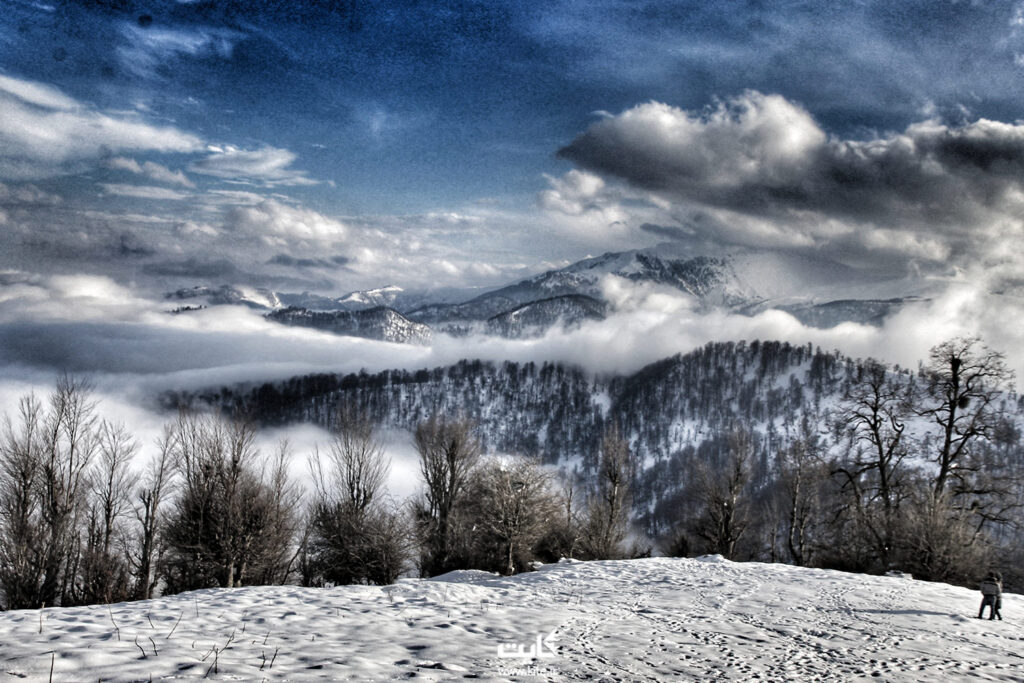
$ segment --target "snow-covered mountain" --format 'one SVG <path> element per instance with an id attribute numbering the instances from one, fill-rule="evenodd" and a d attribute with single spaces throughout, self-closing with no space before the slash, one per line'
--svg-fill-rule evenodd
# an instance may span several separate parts
<path id="1" fill-rule="evenodd" d="M 707 298 L 733 305 L 747 303 L 747 299 L 718 293 L 732 278 L 728 260 L 700 256 L 688 259 L 664 260 L 642 251 L 630 251 L 586 259 L 562 269 L 552 270 L 476 297 L 469 301 L 453 305 L 429 305 L 408 312 L 408 318 L 430 324 L 489 319 L 530 303 L 570 296 L 581 296 L 593 299 L 603 299 L 602 282 L 609 275 L 623 277 L 635 282 L 650 282 L 667 285 L 703 300 Z"/>
<path id="2" fill-rule="evenodd" d="M 773 308 L 785 310 L 810 326 L 829 327 L 848 321 L 877 325 L 909 301 L 917 301 L 936 292 L 934 283 L 868 274 L 831 261 L 784 252 L 741 250 L 719 256 L 706 255 L 665 257 L 648 250 L 603 254 L 557 270 L 552 270 L 456 304 L 429 304 L 404 312 L 408 318 L 442 331 L 464 332 L 474 330 L 473 321 L 495 320 L 531 304 L 579 296 L 604 302 L 604 282 L 609 276 L 670 287 L 696 298 L 705 308 L 724 307 L 747 315 Z M 546 318 L 541 312 L 550 306 L 534 308 L 533 328 L 556 325 L 562 312 L 553 310 Z M 517 332 L 500 324 L 488 324 L 486 332 L 504 334 L 507 329 Z"/>
<path id="3" fill-rule="evenodd" d="M 558 296 L 577 295 L 603 298 L 603 281 L 609 276 L 617 276 L 638 283 L 649 283 L 671 287 L 694 297 L 708 306 L 723 306 L 739 310 L 755 306 L 777 307 L 787 305 L 815 306 L 838 300 L 890 300 L 921 293 L 928 285 L 854 269 L 826 259 L 768 250 L 739 250 L 719 255 L 687 255 L 667 257 L 650 249 L 605 254 L 580 261 L 564 268 L 547 272 L 481 295 L 456 307 L 459 315 L 480 317 L 491 311 L 504 310 L 526 303 Z"/>
<path id="4" fill-rule="evenodd" d="M 256 309 L 275 309 L 283 305 L 276 292 L 267 289 L 257 288 L 238 287 L 230 285 L 221 285 L 220 287 L 198 286 L 180 289 L 166 294 L 165 299 L 176 301 L 194 301 L 211 306 L 224 305 L 242 305 Z"/>
<path id="5" fill-rule="evenodd" d="M 276 310 L 266 315 L 268 320 L 292 326 L 309 327 L 347 336 L 353 336 L 389 342 L 423 344 L 429 342 L 432 334 L 429 327 L 409 320 L 393 309 L 381 306 L 372 308 L 349 311 L 318 311 L 295 307 Z"/>
<path id="6" fill-rule="evenodd" d="M 602 301 L 585 295 L 571 294 L 528 302 L 487 320 L 486 332 L 508 338 L 519 338 L 541 336 L 556 323 L 567 329 L 577 326 L 585 320 L 603 320 L 606 316 L 606 304 Z"/>
<path id="7" fill-rule="evenodd" d="M 405 291 L 399 287 L 391 285 L 371 290 L 354 291 L 340 297 L 333 298 L 306 292 L 299 294 L 280 293 L 277 297 L 283 306 L 290 307 L 298 307 L 316 311 L 355 311 L 381 307 L 397 308 L 398 301 L 406 295 Z"/>
<path id="8" fill-rule="evenodd" d="M 924 299 L 936 293 L 935 283 L 898 278 L 854 269 L 825 259 L 785 252 L 746 249 L 715 255 L 693 254 L 668 255 L 651 249 L 603 254 L 465 299 L 456 292 L 408 292 L 397 286 L 351 292 L 335 298 L 307 292 L 296 294 L 225 286 L 184 288 L 166 296 L 178 300 L 197 299 L 209 305 L 239 304 L 270 311 L 292 308 L 315 312 L 354 312 L 385 308 L 402 315 L 407 322 L 426 326 L 435 332 L 457 335 L 477 333 L 515 337 L 539 335 L 556 325 L 574 325 L 584 320 L 598 320 L 610 313 L 605 288 L 610 277 L 675 289 L 695 299 L 703 308 L 725 308 L 741 314 L 754 314 L 771 308 L 787 311 L 809 326 L 830 327 L 848 321 L 877 325 L 909 301 Z M 361 328 L 351 323 L 326 324 L 315 325 L 341 335 Z M 268 315 L 269 320 L 296 325 L 295 315 Z M 422 331 L 410 336 L 422 339 Z"/>
<path id="9" fill-rule="evenodd" d="M 349 309 L 370 308 L 381 306 L 394 307 L 398 299 L 405 291 L 401 288 L 393 285 L 376 289 L 352 292 L 338 299 L 336 303 Z"/>
<path id="10" fill-rule="evenodd" d="M 692 559 L 668 558 L 547 564 L 534 572 L 505 578 L 469 569 L 429 579 L 403 579 L 393 586 L 341 586 L 330 588 L 278 586 L 211 589 L 113 605 L 0 612 L 0 639 L 8 676 L 36 681 L 185 679 L 262 680 L 531 680 L 708 681 L 712 680 L 819 681 L 834 683 L 864 680 L 919 682 L 962 680 L 1019 681 L 1024 624 L 1018 617 L 1024 602 L 1018 594 L 1004 594 L 1005 621 L 977 620 L 980 593 L 972 589 L 902 577 L 873 576 L 776 564 L 728 562 L 715 555 Z"/>

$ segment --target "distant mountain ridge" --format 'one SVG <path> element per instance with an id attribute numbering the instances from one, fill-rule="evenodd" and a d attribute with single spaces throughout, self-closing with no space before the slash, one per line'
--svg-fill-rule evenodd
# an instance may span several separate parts
<path id="1" fill-rule="evenodd" d="M 601 320 L 614 312 L 605 290 L 608 277 L 619 277 L 634 283 L 671 288 L 692 297 L 702 308 L 722 308 L 750 316 L 772 308 L 789 312 L 806 325 L 825 328 L 844 322 L 878 325 L 909 301 L 916 301 L 929 294 L 923 283 L 877 278 L 831 261 L 782 252 L 746 250 L 720 256 L 702 255 L 662 256 L 647 249 L 603 254 L 459 301 L 436 300 L 426 293 L 408 292 L 394 285 L 351 293 L 335 298 L 309 293 L 295 294 L 228 286 L 183 288 L 166 296 L 171 300 L 204 299 L 208 305 L 244 305 L 269 312 L 266 318 L 283 324 L 313 327 L 340 334 L 394 341 L 403 339 L 421 344 L 435 333 L 454 335 L 485 334 L 516 338 L 542 335 L 554 327 L 574 327 L 589 321 Z M 386 308 L 391 313 L 355 316 L 325 314 L 355 313 Z M 357 320 L 388 316 L 388 323 L 364 324 Z"/>
<path id="2" fill-rule="evenodd" d="M 372 308 L 353 311 L 313 311 L 300 307 L 291 307 L 274 311 L 266 315 L 266 319 L 288 325 L 314 328 L 346 336 L 360 337 L 395 343 L 425 344 L 431 340 L 432 332 L 428 326 L 410 321 L 393 309 L 383 306 L 377 306 Z"/>

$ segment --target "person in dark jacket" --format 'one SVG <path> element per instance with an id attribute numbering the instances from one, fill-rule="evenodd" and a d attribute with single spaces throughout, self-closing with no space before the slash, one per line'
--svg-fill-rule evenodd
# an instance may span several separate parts
<path id="1" fill-rule="evenodd" d="M 978 617 L 979 619 L 983 618 L 983 614 L 986 604 L 990 609 L 990 620 L 997 618 L 1002 621 L 1002 617 L 1000 612 L 1002 587 L 1001 577 L 995 572 L 989 572 L 988 576 L 982 581 L 980 587 L 983 597 Z"/>

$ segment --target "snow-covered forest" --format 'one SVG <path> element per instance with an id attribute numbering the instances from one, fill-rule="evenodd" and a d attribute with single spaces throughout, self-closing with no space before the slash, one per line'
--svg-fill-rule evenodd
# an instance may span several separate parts
<path id="1" fill-rule="evenodd" d="M 468 363 L 431 371 L 300 378 L 277 386 L 163 398 L 193 405 L 167 422 L 155 456 L 139 468 L 136 439 L 94 402 L 87 383 L 64 377 L 49 397 L 25 396 L 18 414 L 7 416 L 0 443 L 0 585 L 5 609 L 115 602 L 214 587 L 281 584 L 391 584 L 404 575 L 433 576 L 469 568 L 512 575 L 567 556 L 587 560 L 716 554 L 732 560 L 753 560 L 881 574 L 896 570 L 919 578 L 972 586 L 987 567 L 1002 570 L 1008 590 L 1020 586 L 1021 408 L 1001 355 L 974 338 L 940 343 L 915 372 L 780 343 L 718 344 L 652 365 L 629 377 L 595 378 L 562 366 Z M 385 489 L 390 460 L 379 431 L 382 425 L 408 427 L 419 462 L 420 493 L 398 501 Z M 257 424 L 292 417 L 320 420 L 331 437 L 311 453 L 297 453 L 284 441 L 272 454 L 256 447 Z M 297 480 L 289 464 L 299 457 L 309 459 L 308 487 Z M 195 410 L 203 402 L 220 401 L 216 411 Z"/>
<path id="2" fill-rule="evenodd" d="M 940 343 L 913 371 L 780 342 L 718 343 L 655 363 L 629 376 L 597 376 L 560 364 L 466 362 L 430 370 L 306 376 L 279 383 L 164 396 L 171 405 L 214 406 L 227 414 L 244 415 L 263 424 L 311 422 L 335 429 L 338 404 L 352 406 L 378 423 L 411 430 L 433 415 L 459 416 L 474 424 L 483 452 L 526 455 L 556 468 L 582 501 L 599 487 L 602 439 L 613 431 L 628 444 L 631 517 L 640 548 L 679 553 L 722 552 L 731 557 L 880 571 L 895 567 L 933 578 L 971 581 L 973 565 L 994 551 L 1014 578 L 1021 496 L 1018 484 L 1024 461 L 1020 440 L 1024 409 L 1000 356 L 976 339 Z M 930 527 L 947 527 L 950 513 L 960 522 L 960 540 L 932 538 Z M 936 544 L 934 548 L 907 546 L 897 552 L 897 537 Z M 945 544 L 963 548 L 962 561 L 950 562 Z M 714 507 L 730 510 L 723 520 Z M 733 527 L 711 532 L 706 525 Z"/>

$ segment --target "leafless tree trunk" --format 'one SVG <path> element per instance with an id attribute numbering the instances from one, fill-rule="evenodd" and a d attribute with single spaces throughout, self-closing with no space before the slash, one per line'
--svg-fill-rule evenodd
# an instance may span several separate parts
<path id="1" fill-rule="evenodd" d="M 901 385 L 880 362 L 870 359 L 859 367 L 856 380 L 844 399 L 840 413 L 851 444 L 852 457 L 838 463 L 834 473 L 842 477 L 844 489 L 851 499 L 857 515 L 857 523 L 868 536 L 881 568 L 888 568 L 892 560 L 901 502 L 906 494 L 904 487 L 905 470 L 903 462 L 909 451 L 905 430 L 906 421 L 911 413 L 912 386 L 909 382 Z"/>
<path id="2" fill-rule="evenodd" d="M 811 448 L 806 440 L 800 439 L 791 444 L 789 448 L 780 455 L 780 484 L 785 506 L 784 519 L 786 530 L 786 545 L 791 561 L 800 566 L 805 566 L 811 563 L 813 546 L 812 539 L 816 518 L 819 514 L 822 503 L 819 494 L 820 483 L 828 477 L 828 471 L 817 457 L 811 452 Z"/>
<path id="3" fill-rule="evenodd" d="M 420 457 L 420 470 L 425 484 L 424 503 L 420 512 L 422 547 L 421 572 L 426 576 L 433 576 L 451 569 L 455 516 L 480 455 L 480 444 L 473 435 L 469 422 L 462 420 L 449 421 L 435 415 L 417 427 L 414 434 L 414 443 Z"/>
<path id="4" fill-rule="evenodd" d="M 728 466 L 723 473 L 713 473 L 704 468 L 700 475 L 701 488 L 704 501 L 704 516 L 698 521 L 696 532 L 706 542 L 708 551 L 720 554 L 729 560 L 736 556 L 736 545 L 748 527 L 748 503 L 745 492 L 750 476 L 750 462 L 752 446 L 749 433 L 735 430 L 730 437 Z"/>
<path id="5" fill-rule="evenodd" d="M 628 442 L 613 429 L 607 433 L 602 441 L 598 473 L 597 487 L 589 502 L 581 540 L 582 549 L 590 559 L 615 559 L 623 556 L 622 544 L 626 536 L 631 496 L 632 468 Z"/>
<path id="6" fill-rule="evenodd" d="M 94 400 L 89 385 L 66 376 L 59 379 L 45 406 L 30 395 L 20 403 L 19 425 L 7 419 L 4 427 L 0 473 L 0 495 L 2 502 L 0 565 L 0 578 L 8 607 L 37 607 L 41 605 L 69 604 L 75 601 L 76 579 L 82 552 L 82 523 L 87 503 L 90 468 L 100 443 Z"/>
<path id="7" fill-rule="evenodd" d="M 482 520 L 483 530 L 491 535 L 502 548 L 502 572 L 509 575 L 517 571 L 516 560 L 521 555 L 531 556 L 533 547 L 548 528 L 558 512 L 557 505 L 550 489 L 551 477 L 541 466 L 539 462 L 522 458 L 518 458 L 508 461 L 489 461 L 481 471 Z"/>
<path id="8" fill-rule="evenodd" d="M 86 541 L 77 576 L 76 600 L 87 604 L 112 602 L 126 599 L 130 595 L 129 572 L 126 555 L 127 543 L 124 521 L 131 508 L 131 494 L 137 478 L 130 469 L 130 464 L 137 452 L 138 445 L 124 427 L 103 421 L 98 428 L 98 460 L 92 474 L 88 504 Z"/>
<path id="9" fill-rule="evenodd" d="M 133 593 L 136 599 L 149 599 L 152 595 L 157 582 L 155 569 L 159 558 L 159 533 L 163 502 L 172 484 L 173 468 L 173 454 L 177 448 L 178 433 L 169 426 L 165 426 L 163 435 L 158 444 L 158 453 L 150 465 L 136 491 L 134 512 L 138 525 L 137 537 L 132 558 L 135 584 Z"/>
<path id="10" fill-rule="evenodd" d="M 281 441 L 272 464 L 270 479 L 265 483 L 269 491 L 269 510 L 267 528 L 265 533 L 268 558 L 264 563 L 259 582 L 266 584 L 282 584 L 293 574 L 301 545 L 297 538 L 306 525 L 299 512 L 301 508 L 304 490 L 290 478 L 288 464 L 291 458 L 291 450 L 287 441 Z"/>
<path id="11" fill-rule="evenodd" d="M 42 604 L 41 587 L 45 546 L 40 497 L 36 488 L 43 465 L 42 423 L 42 405 L 33 395 L 21 399 L 19 406 L 19 418 L 16 423 L 6 415 L 0 447 L 0 589 L 3 593 L 3 605 L 5 609 L 13 609 L 37 607 Z"/>
<path id="12" fill-rule="evenodd" d="M 998 399 L 1009 387 L 1014 375 L 1006 366 L 1003 354 L 990 350 L 977 338 L 956 338 L 938 345 L 931 350 L 928 364 L 924 369 L 926 384 L 924 400 L 928 402 L 918 410 L 919 414 L 931 419 L 938 429 L 939 437 L 934 457 L 937 467 L 933 489 L 935 499 L 942 499 L 952 483 L 952 491 L 954 495 L 972 487 L 968 479 L 977 471 L 977 465 L 969 462 L 968 456 L 974 443 L 990 440 L 998 424 L 999 412 Z"/>
<path id="13" fill-rule="evenodd" d="M 46 604 L 54 604 L 68 596 L 72 577 L 67 568 L 78 561 L 77 552 L 80 546 L 79 525 L 84 505 L 89 468 L 98 446 L 94 400 L 89 385 L 65 376 L 58 380 L 56 390 L 50 395 L 49 410 L 44 420 L 43 463 L 41 474 L 42 516 L 46 548 L 43 564 L 43 581 L 41 589 L 41 601 Z"/>

